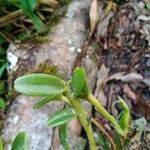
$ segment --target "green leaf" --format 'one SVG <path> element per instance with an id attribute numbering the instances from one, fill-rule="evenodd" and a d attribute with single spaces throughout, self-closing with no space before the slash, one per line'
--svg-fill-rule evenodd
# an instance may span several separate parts
<path id="1" fill-rule="evenodd" d="M 126 147 L 128 142 L 128 140 L 127 136 L 129 132 L 131 119 L 130 114 L 130 110 L 128 106 L 122 98 L 118 97 L 119 100 L 123 108 L 123 111 L 119 114 L 118 118 L 120 127 L 123 129 L 125 136 L 126 137 L 122 137 L 119 133 L 118 135 L 118 132 L 115 132 L 114 137 L 114 139 L 117 149 L 122 149 L 124 145 L 124 147 Z"/>
<path id="2" fill-rule="evenodd" d="M 0 140 L 0 150 L 3 150 L 3 145 L 1 137 Z"/>
<path id="3" fill-rule="evenodd" d="M 59 127 L 59 132 L 60 142 L 64 149 L 65 150 L 69 150 L 70 149 L 69 146 L 68 137 L 67 132 L 68 134 L 67 129 L 67 124 L 66 123 L 60 126 Z"/>
<path id="4" fill-rule="evenodd" d="M 84 68 L 82 68 L 76 67 L 73 72 L 73 76 L 70 84 L 71 86 L 71 88 L 74 94 L 74 97 L 77 98 L 81 93 L 86 83 L 86 73 Z"/>
<path id="5" fill-rule="evenodd" d="M 100 146 L 105 150 L 110 150 L 110 148 L 111 150 L 110 145 L 106 137 L 99 133 L 100 132 L 95 132 L 94 135 L 95 140 L 96 144 Z"/>
<path id="6" fill-rule="evenodd" d="M 16 137 L 13 142 L 11 150 L 28 150 L 28 138 L 26 132 L 22 131 L 24 132 L 20 132 Z"/>
<path id="7" fill-rule="evenodd" d="M 26 9 L 27 13 L 32 12 L 33 12 L 38 3 L 38 0 L 20 0 L 20 2 L 22 6 L 22 9 L 23 7 L 25 11 Z M 24 1 L 24 5 L 23 3 Z"/>
<path id="8" fill-rule="evenodd" d="M 32 20 L 34 25 L 38 32 L 44 32 L 47 28 L 46 26 L 39 17 L 36 16 L 34 12 L 35 6 L 37 5 L 38 1 L 36 0 L 20 0 L 20 2 L 21 6 L 20 6 L 24 13 Z"/>
<path id="9" fill-rule="evenodd" d="M 15 80 L 14 87 L 16 90 L 17 91 L 21 93 L 33 96 L 45 96 L 45 97 L 53 95 L 58 95 L 62 93 L 66 90 L 64 81 L 54 76 L 45 74 L 29 74 L 31 75 L 26 75 L 18 78 L 18 79 Z"/>
<path id="10" fill-rule="evenodd" d="M 53 100 L 55 100 L 60 97 L 60 94 L 56 94 L 58 95 L 52 95 L 41 100 L 36 103 L 33 107 L 33 109 L 37 109 L 41 107 L 47 103 Z"/>
<path id="11" fill-rule="evenodd" d="M 149 9 L 150 9 L 150 2 L 147 2 L 146 4 L 146 8 Z"/>
<path id="12" fill-rule="evenodd" d="M 55 126 L 59 126 L 64 124 L 76 117 L 77 115 L 74 109 L 72 108 L 66 108 L 68 109 L 63 109 L 54 113 L 51 117 L 49 117 L 48 121 L 48 125 L 54 127 Z"/>
<path id="13" fill-rule="evenodd" d="M 6 91 L 5 86 L 5 82 L 4 81 L 0 81 L 0 95 L 5 93 L 5 89 Z"/>
<path id="14" fill-rule="evenodd" d="M 6 63 L 1 67 L 0 68 L 0 79 L 2 77 L 3 73 L 7 66 L 7 63 Z"/>
<path id="15" fill-rule="evenodd" d="M 131 121 L 130 114 L 130 110 L 128 106 L 122 98 L 118 97 L 118 99 L 119 99 L 121 104 L 123 108 L 123 110 L 120 116 L 119 120 L 119 124 L 123 130 L 126 134 L 129 132 L 130 122 Z"/>
<path id="16" fill-rule="evenodd" d="M 6 104 L 3 98 L 0 97 L 0 108 L 5 109 L 6 105 Z"/>
<path id="17" fill-rule="evenodd" d="M 123 138 L 123 137 L 116 132 L 114 134 L 114 140 L 116 147 L 117 150 L 122 150 L 123 149 L 122 145 L 124 144 L 124 145 L 126 144 L 122 142 Z"/>

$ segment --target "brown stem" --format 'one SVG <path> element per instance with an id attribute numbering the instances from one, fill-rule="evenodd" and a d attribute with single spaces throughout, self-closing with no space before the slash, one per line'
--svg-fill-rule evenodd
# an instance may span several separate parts
<path id="1" fill-rule="evenodd" d="M 24 14 L 23 13 L 22 10 L 19 10 L 15 11 L 11 13 L 0 18 L 0 27 L 6 26 L 7 24 L 11 23 L 20 16 Z"/>
<path id="2" fill-rule="evenodd" d="M 107 134 L 109 133 L 105 131 L 104 127 L 93 118 L 92 117 L 91 122 L 94 123 L 100 130 L 107 138 L 110 142 L 112 147 L 112 150 L 116 150 L 116 146 L 112 137 L 110 136 L 112 135 Z"/>
<path id="3" fill-rule="evenodd" d="M 16 43 L 12 40 L 10 38 L 0 31 L 0 35 L 8 42 L 12 44 L 14 44 Z"/>

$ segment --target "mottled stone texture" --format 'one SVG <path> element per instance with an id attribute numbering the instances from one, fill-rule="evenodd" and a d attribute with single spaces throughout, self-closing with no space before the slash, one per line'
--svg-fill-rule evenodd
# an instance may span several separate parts
<path id="1" fill-rule="evenodd" d="M 37 66 L 41 63 L 45 62 L 45 60 L 48 60 L 51 64 L 59 66 L 59 69 L 63 71 L 67 76 L 71 74 L 72 67 L 75 59 L 78 54 L 78 50 L 84 43 L 86 39 L 86 34 L 88 22 L 87 21 L 88 16 L 88 12 L 90 5 L 90 1 L 88 0 L 76 0 L 71 3 L 71 4 L 68 9 L 68 11 L 66 15 L 55 28 L 54 28 L 52 33 L 48 35 L 48 37 L 49 41 L 40 45 L 33 45 L 32 43 L 24 47 L 26 47 L 27 48 L 21 50 L 12 45 L 10 47 L 8 50 L 8 60 L 10 55 L 13 59 L 14 57 L 14 61 L 11 59 L 10 62 L 12 65 L 10 69 L 13 70 L 13 69 L 17 70 L 18 67 L 25 71 L 29 70 L 29 67 L 34 69 L 36 65 Z M 18 62 L 19 63 L 15 63 L 17 58 Z"/>
<path id="2" fill-rule="evenodd" d="M 48 149 L 51 145 L 53 134 L 53 129 L 49 127 L 48 128 L 47 122 L 48 116 L 52 114 L 53 112 L 58 111 L 58 110 L 63 108 L 63 103 L 58 102 L 60 103 L 53 102 L 43 107 L 38 110 L 36 110 L 32 109 L 32 105 L 35 103 L 38 98 L 35 98 L 27 96 L 18 96 L 13 103 L 9 109 L 8 109 L 6 118 L 4 123 L 4 127 L 5 127 L 2 131 L 2 137 L 5 141 L 7 143 L 6 148 L 6 150 L 10 150 L 11 140 L 14 139 L 14 138 L 19 131 L 25 131 L 28 133 L 30 141 L 30 149 L 39 150 L 48 150 Z"/>

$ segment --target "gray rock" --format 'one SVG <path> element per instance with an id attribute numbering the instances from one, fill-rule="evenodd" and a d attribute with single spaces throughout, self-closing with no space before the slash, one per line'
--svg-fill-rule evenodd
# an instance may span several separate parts
<path id="1" fill-rule="evenodd" d="M 11 71 L 13 70 L 17 70 L 17 68 L 22 68 L 22 71 L 26 72 L 30 68 L 34 68 L 40 64 L 48 60 L 51 64 L 59 66 L 60 70 L 63 70 L 65 74 L 70 76 L 73 64 L 75 59 L 78 54 L 76 50 L 82 46 L 86 39 L 86 30 L 87 22 L 85 22 L 86 18 L 89 17 L 87 13 L 90 5 L 90 0 L 82 0 L 84 1 L 75 0 L 69 7 L 66 15 L 67 16 L 62 19 L 60 24 L 59 24 L 54 28 L 52 33 L 48 36 L 49 41 L 48 42 L 41 45 L 34 45 L 32 44 L 25 46 L 27 48 L 21 50 L 12 45 L 9 47 L 8 52 L 8 61 L 9 59 L 11 65 L 10 66 Z M 29 66 L 27 67 L 21 67 L 23 66 Z M 10 59 L 10 58 L 14 58 L 15 59 Z"/>
<path id="2" fill-rule="evenodd" d="M 150 90 L 150 78 L 148 79 L 144 79 L 143 82 L 144 83 L 149 87 Z"/>
<path id="3" fill-rule="evenodd" d="M 83 45 L 86 39 L 86 30 L 88 14 L 87 13 L 89 9 L 91 0 L 74 0 L 69 6 L 67 14 L 53 30 L 53 31 L 48 37 L 49 41 L 41 45 L 37 44 L 37 45 L 32 44 L 22 45 L 26 48 L 19 48 L 11 44 L 8 50 L 8 59 L 10 63 L 9 74 L 9 84 L 12 88 L 14 79 L 19 76 L 33 70 L 38 66 L 43 63 L 47 62 L 53 65 L 57 65 L 62 72 L 66 75 L 66 80 L 70 77 L 72 69 L 75 59 L 79 52 L 79 50 Z M 4 123 L 2 131 L 2 137 L 6 143 L 6 149 L 9 150 L 11 141 L 19 131 L 25 130 L 28 134 L 30 139 L 30 150 L 50 150 L 52 143 L 52 138 L 55 138 L 54 135 L 53 129 L 48 127 L 46 121 L 48 116 L 57 110 L 63 107 L 62 103 L 51 103 L 36 111 L 32 109 L 32 106 L 35 102 L 37 98 L 30 97 L 26 96 L 17 96 L 8 109 Z M 89 57 L 88 60 L 84 60 L 83 64 L 87 69 L 88 73 L 88 78 L 92 89 L 94 88 L 96 71 L 97 71 L 97 67 L 93 61 Z M 72 137 L 74 138 L 70 141 L 73 141 L 72 145 L 73 149 L 77 142 L 80 143 L 81 138 L 77 137 L 77 135 L 75 139 L 73 134 Z"/>
<path id="4" fill-rule="evenodd" d="M 68 132 L 69 144 L 71 150 L 84 150 L 87 143 L 87 141 L 81 137 L 76 136 L 70 129 L 69 131 L 71 132 Z M 55 129 L 54 132 L 54 136 L 55 138 L 53 140 L 53 144 L 51 148 L 51 150 L 64 150 L 62 146 L 61 144 L 60 146 L 59 138 L 59 134 L 58 129 Z"/>
<path id="5" fill-rule="evenodd" d="M 44 150 L 48 150 L 48 149 L 51 145 L 51 143 L 53 135 L 53 129 L 49 127 L 48 128 L 47 122 L 48 116 L 49 116 L 56 111 L 63 108 L 63 103 L 53 102 L 43 107 L 38 110 L 34 110 L 32 107 L 32 105 L 40 98 L 35 98 L 27 96 L 18 96 L 13 103 L 9 109 L 8 109 L 6 117 L 4 124 L 4 127 L 1 133 L 3 135 L 1 135 L 4 141 L 7 143 L 5 148 L 6 150 L 10 150 L 11 148 L 11 143 L 12 141 L 15 137 L 18 132 L 22 131 L 26 131 L 29 137 L 30 146 L 29 149 L 37 150 L 41 150 L 41 148 Z"/>
<path id="6" fill-rule="evenodd" d="M 148 69 L 144 71 L 144 77 L 150 79 L 150 69 L 149 71 Z"/>
<path id="7" fill-rule="evenodd" d="M 146 62 L 146 64 L 149 68 L 150 66 L 150 58 L 148 58 Z"/>

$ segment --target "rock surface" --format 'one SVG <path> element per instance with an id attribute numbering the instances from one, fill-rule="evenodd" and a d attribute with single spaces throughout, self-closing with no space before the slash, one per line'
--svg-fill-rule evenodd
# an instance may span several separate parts
<path id="1" fill-rule="evenodd" d="M 84 43 L 86 39 L 86 28 L 88 23 L 86 22 L 88 15 L 88 11 L 90 4 L 90 0 L 75 0 L 69 7 L 66 16 L 61 21 L 53 30 L 53 32 L 49 35 L 48 36 L 49 41 L 41 45 L 37 44 L 38 45 L 28 44 L 27 44 L 26 48 L 21 50 L 16 48 L 15 46 L 11 45 L 8 50 L 8 59 L 11 65 L 10 64 L 10 69 L 13 70 L 17 70 L 17 68 L 21 68 L 24 72 L 29 70 L 29 67 L 34 68 L 40 64 L 45 62 L 47 60 L 52 64 L 58 66 L 60 70 L 63 70 L 66 75 L 70 76 L 72 69 L 73 64 L 75 59 L 78 54 L 78 51 L 80 48 Z"/>
<path id="2" fill-rule="evenodd" d="M 48 116 L 52 115 L 53 112 L 58 111 L 58 110 L 63 108 L 63 103 L 58 102 L 60 103 L 53 102 L 43 107 L 38 110 L 36 110 L 32 109 L 32 105 L 36 102 L 36 99 L 32 97 L 26 96 L 21 96 L 23 95 L 16 97 L 15 101 L 8 110 L 7 113 L 6 119 L 4 123 L 4 127 L 5 127 L 2 131 L 2 137 L 5 141 L 7 143 L 5 148 L 6 150 L 10 150 L 11 148 L 11 143 L 12 141 L 15 137 L 18 132 L 22 131 L 26 131 L 29 137 L 30 141 L 30 145 L 29 149 L 39 150 L 43 149 L 44 150 L 49 150 L 47 149 L 51 146 L 53 134 L 53 129 L 49 127 L 48 128 L 47 122 Z"/>
<path id="3" fill-rule="evenodd" d="M 86 40 L 86 35 L 88 13 L 91 1 L 89 0 L 74 0 L 69 6 L 67 13 L 65 17 L 61 19 L 60 23 L 54 28 L 52 33 L 48 37 L 49 41 L 40 45 L 29 44 L 24 48 L 20 49 L 15 46 L 11 45 L 8 50 L 8 59 L 10 63 L 10 79 L 9 83 L 12 88 L 13 86 L 13 82 L 15 78 L 30 71 L 34 69 L 41 64 L 47 62 L 52 65 L 57 65 L 60 70 L 66 75 L 66 79 L 70 77 L 72 69 L 76 56 L 81 52 L 81 48 Z M 30 97 L 20 95 L 22 96 L 17 96 L 8 109 L 6 114 L 6 118 L 4 121 L 4 125 L 2 131 L 2 137 L 5 142 L 6 140 L 6 149 L 9 150 L 11 141 L 18 132 L 23 130 L 27 131 L 30 138 L 30 150 L 47 150 L 51 149 L 52 143 L 52 139 L 55 138 L 54 129 L 47 127 L 47 123 L 46 121 L 48 116 L 57 110 L 63 107 L 62 103 L 51 103 L 36 111 L 32 109 L 32 106 L 35 102 L 37 98 Z M 87 69 L 89 82 L 92 89 L 94 88 L 95 82 L 95 78 L 97 70 L 97 67 L 90 57 L 88 57 L 83 60 L 83 65 Z M 83 140 L 79 137 L 73 134 L 71 141 L 73 141 L 71 148 L 74 149 L 75 143 Z M 89 108 L 89 104 L 86 104 L 88 108 Z"/>

